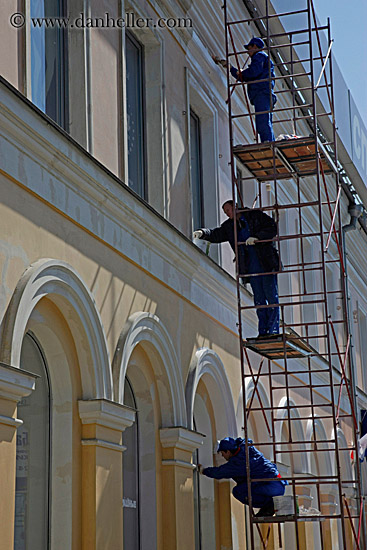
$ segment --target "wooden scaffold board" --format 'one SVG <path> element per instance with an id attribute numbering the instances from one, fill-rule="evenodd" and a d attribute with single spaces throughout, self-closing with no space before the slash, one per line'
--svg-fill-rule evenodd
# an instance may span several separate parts
<path id="1" fill-rule="evenodd" d="M 298 138 L 271 142 L 234 146 L 233 153 L 258 181 L 266 181 L 275 179 L 288 179 L 296 176 L 303 177 L 315 175 L 317 171 L 316 142 L 314 136 Z M 325 174 L 337 172 L 336 167 L 327 151 L 318 139 L 317 144 L 323 169 Z"/>

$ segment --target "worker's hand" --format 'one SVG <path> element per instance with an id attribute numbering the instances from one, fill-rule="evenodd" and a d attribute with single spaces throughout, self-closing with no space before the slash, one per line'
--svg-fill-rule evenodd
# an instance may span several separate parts
<path id="1" fill-rule="evenodd" d="M 222 66 L 223 68 L 227 68 L 227 63 L 225 59 L 222 59 L 217 56 L 212 56 L 213 61 L 217 64 Z"/>
<path id="2" fill-rule="evenodd" d="M 196 468 L 199 474 L 202 474 L 203 470 L 203 466 L 201 464 L 197 464 Z"/>
<path id="3" fill-rule="evenodd" d="M 193 232 L 193 238 L 196 239 L 201 239 L 203 237 L 204 233 L 201 229 L 199 230 L 197 230 Z"/>
<path id="4" fill-rule="evenodd" d="M 254 237 L 250 237 L 245 241 L 245 245 L 249 246 L 250 244 L 250 246 L 255 244 L 258 240 L 258 239 Z"/>

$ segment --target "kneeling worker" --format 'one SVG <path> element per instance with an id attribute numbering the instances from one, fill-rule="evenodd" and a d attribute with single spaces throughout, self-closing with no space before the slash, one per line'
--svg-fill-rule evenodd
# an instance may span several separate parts
<path id="1" fill-rule="evenodd" d="M 288 481 L 274 479 L 270 480 L 268 478 L 276 478 L 280 476 L 275 464 L 266 459 L 262 453 L 252 445 L 252 440 L 248 439 L 249 449 L 250 475 L 252 479 L 264 479 L 264 481 L 251 482 L 251 490 L 252 506 L 260 509 L 256 515 L 260 517 L 272 516 L 274 512 L 273 496 L 282 496 L 285 491 L 285 486 L 288 485 Z M 237 484 L 233 489 L 233 496 L 243 504 L 248 504 L 248 486 L 246 472 L 246 463 L 245 440 L 241 438 L 234 439 L 230 437 L 226 437 L 220 441 L 217 452 L 221 454 L 228 462 L 218 467 L 213 467 L 203 468 L 199 466 L 199 472 L 210 478 L 219 479 L 228 479 L 233 478 Z"/>
<path id="2" fill-rule="evenodd" d="M 237 215 L 237 235 L 238 241 L 243 243 L 238 248 L 238 255 L 239 269 L 243 282 L 247 282 L 248 276 L 253 292 L 255 306 L 271 305 L 275 307 L 257 308 L 259 338 L 272 337 L 279 335 L 279 305 L 277 275 L 272 273 L 279 270 L 279 256 L 273 242 L 256 243 L 257 241 L 273 239 L 277 233 L 277 224 L 271 217 L 259 210 L 250 209 Z M 232 199 L 223 203 L 222 208 L 228 219 L 222 223 L 220 227 L 212 229 L 203 228 L 195 231 L 192 237 L 215 243 L 229 242 L 234 252 L 235 250 L 234 226 L 233 222 L 234 214 L 234 204 Z M 263 275 L 253 275 L 263 273 Z"/>

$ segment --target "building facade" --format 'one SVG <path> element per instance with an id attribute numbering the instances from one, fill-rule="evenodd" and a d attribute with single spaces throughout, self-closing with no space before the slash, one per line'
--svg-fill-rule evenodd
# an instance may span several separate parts
<path id="1" fill-rule="evenodd" d="M 197 550 L 241 550 L 246 548 L 246 523 L 243 508 L 231 495 L 232 481 L 214 481 L 198 475 L 195 464 L 217 465 L 216 442 L 223 437 L 242 435 L 243 418 L 233 254 L 228 245 L 212 246 L 208 252 L 192 242 L 192 231 L 200 226 L 215 227 L 224 220 L 220 205 L 231 196 L 231 183 L 225 71 L 213 63 L 212 55 L 224 55 L 223 15 L 220 2 L 159 0 L 153 2 L 28 0 L 21 4 L 2 0 L 1 45 L 0 244 L 1 248 L 0 337 L 0 459 L 1 509 L 0 539 L 5 550 L 87 549 L 166 550 L 193 548 Z M 366 233 L 360 225 L 346 236 L 358 410 L 367 410 L 366 376 L 367 354 Z M 333 457 L 325 452 L 325 464 L 316 464 L 302 456 L 298 464 L 291 464 L 285 452 L 279 467 L 282 474 L 333 470 Z M 304 548 L 318 550 L 320 532 L 310 523 L 304 529 Z M 327 548 L 342 548 L 338 530 L 330 520 Z M 251 125 L 239 123 L 235 139 L 240 143 L 251 140 Z M 261 415 L 251 428 L 254 439 L 263 440 L 267 436 Z M 257 319 L 253 312 L 244 317 L 246 334 L 256 336 Z M 307 443 L 314 436 L 300 419 L 298 436 Z M 255 182 L 244 189 L 245 200 L 251 205 L 256 195 Z M 323 506 L 333 509 L 335 496 L 324 490 Z M 341 425 L 336 437 L 346 444 L 352 437 Z M 292 545 L 294 533 L 282 526 L 284 544 Z M 345 225 L 349 222 L 347 195 L 341 197 Z M 299 495 L 304 507 L 313 507 L 312 494 Z M 240 18 L 248 3 L 239 1 L 232 6 Z M 280 548 L 275 528 L 268 547 Z M 319 420 L 318 438 L 331 428 Z M 286 216 L 278 222 L 286 229 L 295 221 Z M 267 388 L 259 384 L 258 389 L 266 405 Z M 45 24 L 51 16 L 68 23 Z M 297 290 L 297 279 L 281 282 Z M 296 315 L 318 315 L 300 307 Z M 254 389 L 250 382 L 246 399 L 251 400 Z M 345 469 L 356 457 L 345 456 Z M 252 295 L 244 288 L 244 297 L 251 303 Z M 297 254 L 291 244 L 286 254 Z M 246 42 L 255 31 L 249 27 Z M 286 397 L 279 392 L 280 407 Z"/>

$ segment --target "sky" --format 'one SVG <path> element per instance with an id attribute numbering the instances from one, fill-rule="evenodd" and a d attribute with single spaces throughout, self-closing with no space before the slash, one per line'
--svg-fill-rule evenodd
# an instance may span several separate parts
<path id="1" fill-rule="evenodd" d="M 326 24 L 327 18 L 330 17 L 331 27 L 331 35 L 334 40 L 333 47 L 333 52 L 347 85 L 351 92 L 358 109 L 367 127 L 367 0 L 314 0 L 314 6 L 322 24 Z"/>

